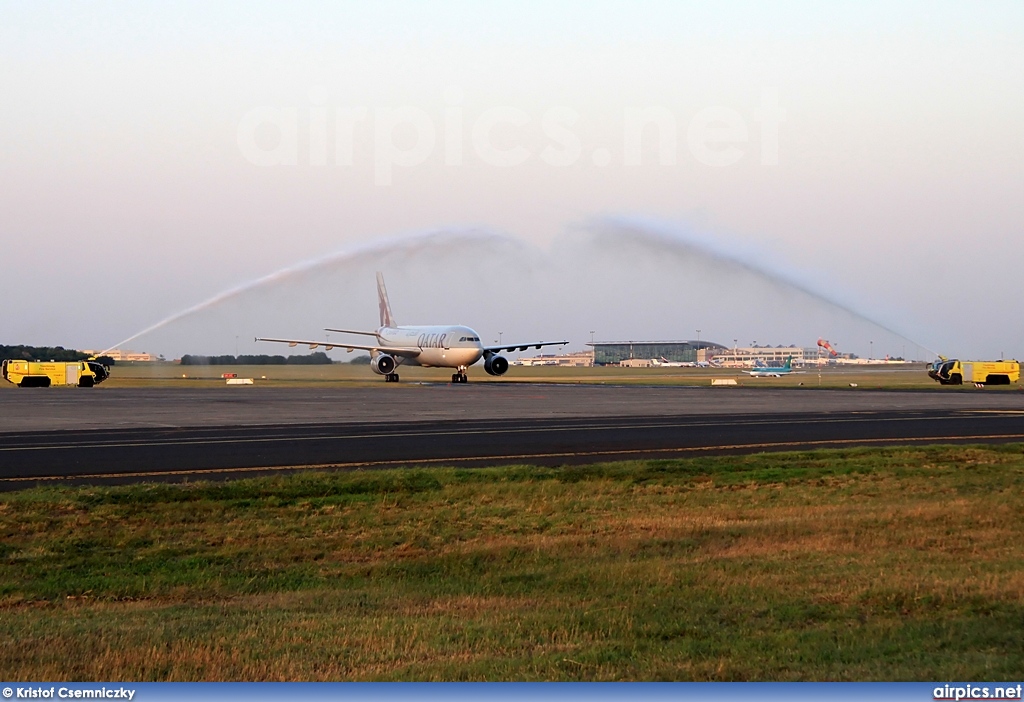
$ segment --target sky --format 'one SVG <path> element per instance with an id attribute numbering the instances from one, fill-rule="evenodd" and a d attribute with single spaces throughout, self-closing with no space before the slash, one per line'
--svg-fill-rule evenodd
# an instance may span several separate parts
<path id="1" fill-rule="evenodd" d="M 569 338 L 574 349 L 596 340 L 685 339 L 812 346 L 820 336 L 857 355 L 1024 357 L 1020 306 L 1024 248 L 1024 5 L 1014 2 L 811 3 L 737 2 L 0 3 L 0 234 L 7 254 L 0 258 L 0 343 L 107 348 L 154 326 L 126 347 L 159 354 L 281 352 L 254 336 L 322 336 L 328 326 L 377 326 L 373 271 L 384 271 L 399 323 L 465 323 L 496 339 Z"/>

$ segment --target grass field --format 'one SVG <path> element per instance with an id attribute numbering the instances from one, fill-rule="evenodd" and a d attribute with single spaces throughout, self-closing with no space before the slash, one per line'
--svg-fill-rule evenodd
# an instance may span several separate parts
<path id="1" fill-rule="evenodd" d="M 1024 444 L 993 447 L 939 447 L 776 454 L 554 468 L 427 469 L 304 475 L 222 483 L 35 489 L 0 496 L 0 678 L 40 680 L 807 680 L 1018 680 L 1024 675 Z"/>
<path id="2" fill-rule="evenodd" d="M 945 392 L 1002 392 L 1020 389 L 1018 385 L 980 389 L 971 386 L 941 387 L 927 376 L 924 363 L 905 366 L 830 367 L 822 370 L 820 377 L 816 369 L 777 378 L 753 378 L 734 369 L 694 368 L 547 367 L 543 366 L 529 367 L 512 366 L 507 374 L 498 378 L 487 375 L 480 366 L 470 368 L 470 382 L 519 382 L 707 386 L 715 378 L 733 378 L 743 387 L 842 388 L 852 391 L 878 389 L 924 389 Z M 242 378 L 253 378 L 258 385 L 291 387 L 326 386 L 364 386 L 384 383 L 383 378 L 372 373 L 368 366 L 343 363 L 320 366 L 184 366 L 167 363 L 126 363 L 113 366 L 111 378 L 100 387 L 220 387 L 224 385 L 222 373 L 233 373 Z M 449 382 L 452 371 L 448 369 L 406 367 L 399 368 L 402 383 Z M 8 383 L 0 383 L 0 388 L 15 388 Z"/>

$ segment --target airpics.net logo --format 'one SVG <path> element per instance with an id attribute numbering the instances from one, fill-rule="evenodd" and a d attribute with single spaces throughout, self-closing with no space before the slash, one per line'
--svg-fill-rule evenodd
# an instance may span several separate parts
<path id="1" fill-rule="evenodd" d="M 946 684 L 933 689 L 933 700 L 950 700 L 956 702 L 982 700 L 1021 700 L 1022 690 L 1024 690 L 1024 684 L 983 685 L 961 684 Z"/>
<path id="2" fill-rule="evenodd" d="M 353 167 L 361 157 L 372 163 L 374 184 L 388 187 L 393 183 L 397 169 L 410 169 L 426 163 L 440 151 L 446 167 L 474 163 L 509 169 L 536 161 L 557 169 L 572 166 L 588 158 L 599 169 L 618 163 L 629 168 L 644 165 L 645 160 L 664 166 L 675 166 L 684 156 L 708 167 L 723 168 L 754 158 L 765 167 L 779 164 L 779 131 L 785 117 L 776 88 L 762 89 L 758 106 L 746 112 L 724 106 L 708 106 L 684 117 L 664 106 L 626 106 L 621 113 L 621 135 L 602 144 L 583 143 L 581 113 L 571 107 L 557 106 L 534 112 L 508 105 L 469 110 L 462 89 L 454 86 L 444 91 L 442 108 L 431 111 L 416 106 L 376 107 L 331 104 L 329 89 L 317 85 L 309 90 L 309 104 L 302 107 L 259 106 L 245 112 L 236 129 L 237 144 L 244 159 L 255 166 Z"/>

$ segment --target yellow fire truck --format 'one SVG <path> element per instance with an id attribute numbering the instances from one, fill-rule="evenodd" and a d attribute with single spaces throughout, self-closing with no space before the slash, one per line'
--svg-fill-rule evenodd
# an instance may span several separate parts
<path id="1" fill-rule="evenodd" d="M 940 358 L 932 363 L 928 370 L 928 375 L 943 385 L 960 385 L 964 382 L 991 385 L 1007 385 L 1018 382 L 1020 378 L 1020 365 L 1018 361 L 961 361 L 957 359 Z"/>
<path id="2" fill-rule="evenodd" d="M 94 360 L 67 362 L 44 362 L 10 359 L 2 361 L 2 374 L 4 379 L 20 387 L 49 387 L 53 385 L 63 385 L 83 387 L 91 387 L 109 378 L 109 368 Z"/>

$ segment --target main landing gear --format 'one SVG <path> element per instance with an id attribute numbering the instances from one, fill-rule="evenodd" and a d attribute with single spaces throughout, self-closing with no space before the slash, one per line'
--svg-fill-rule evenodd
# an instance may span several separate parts
<path id="1" fill-rule="evenodd" d="M 399 382 L 399 375 L 396 373 L 390 373 L 385 375 L 385 382 Z"/>
<path id="2" fill-rule="evenodd" d="M 456 373 L 452 375 L 452 383 L 467 383 L 468 379 L 465 366 L 459 366 Z"/>

